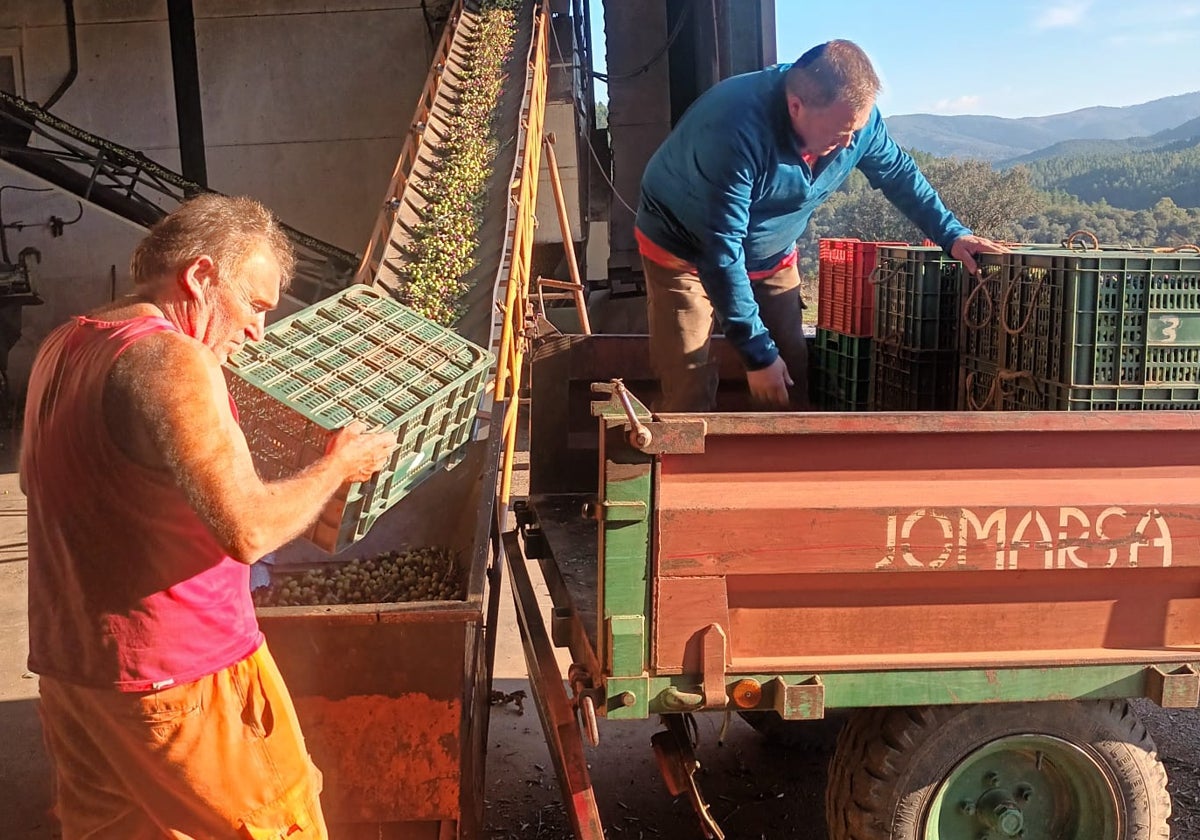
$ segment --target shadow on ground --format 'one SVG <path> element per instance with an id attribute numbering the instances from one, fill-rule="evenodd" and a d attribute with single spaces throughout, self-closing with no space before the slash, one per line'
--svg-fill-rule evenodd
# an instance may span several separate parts
<path id="1" fill-rule="evenodd" d="M 36 699 L 0 701 L 0 732 L 3 738 L 2 751 L 7 758 L 0 764 L 0 813 L 4 814 L 0 827 L 0 834 L 8 840 L 45 840 L 59 836 L 49 813 L 51 805 L 50 770 L 43 744 Z"/>
<path id="2" fill-rule="evenodd" d="M 699 741 L 696 752 L 702 767 L 698 779 L 714 815 L 729 840 L 788 837 L 792 840 L 825 840 L 824 793 L 826 769 L 840 722 L 812 721 L 812 737 L 803 749 L 786 748 L 767 741 L 736 715 L 729 720 L 724 743 L 718 744 L 723 718 L 719 713 L 696 716 Z M 572 837 L 534 704 L 526 700 L 523 715 L 512 704 L 492 709 L 487 772 L 486 837 L 492 840 L 568 840 Z M 643 721 L 600 721 L 601 745 L 585 749 L 602 822 L 609 838 L 701 838 L 698 822 L 686 798 L 672 799 L 661 780 L 649 739 L 660 727 L 656 719 Z M 497 680 L 495 687 L 506 692 L 529 688 L 525 680 Z"/>

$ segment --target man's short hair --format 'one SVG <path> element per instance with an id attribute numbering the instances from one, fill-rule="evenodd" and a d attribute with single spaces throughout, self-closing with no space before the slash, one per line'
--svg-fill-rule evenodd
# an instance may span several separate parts
<path id="1" fill-rule="evenodd" d="M 809 107 L 824 108 L 838 101 L 846 102 L 858 110 L 864 109 L 873 104 L 881 88 L 881 84 L 869 58 L 859 46 L 849 40 L 833 40 L 812 48 L 803 54 L 788 70 L 786 76 L 787 92 L 797 97 Z"/>
<path id="2" fill-rule="evenodd" d="M 259 245 L 265 245 L 277 261 L 281 275 L 281 291 L 287 289 L 295 264 L 295 254 L 291 243 L 277 219 L 263 204 L 249 197 L 232 197 L 215 194 L 202 194 L 187 201 L 152 226 L 148 234 L 135 248 L 131 260 L 131 277 L 136 287 L 144 289 L 165 282 L 198 256 L 207 255 L 214 259 L 218 278 L 225 281 L 235 278 Z"/>

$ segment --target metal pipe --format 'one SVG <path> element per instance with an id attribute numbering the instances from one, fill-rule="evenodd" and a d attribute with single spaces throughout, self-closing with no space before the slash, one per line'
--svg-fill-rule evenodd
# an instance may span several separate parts
<path id="1" fill-rule="evenodd" d="M 41 107 L 48 110 L 56 103 L 76 79 L 78 72 L 78 56 L 75 14 L 73 0 L 64 0 L 69 54 L 69 68 L 67 74 L 57 88 Z"/>
<path id="2" fill-rule="evenodd" d="M 193 3 L 192 0 L 168 0 L 168 17 L 178 134 L 182 175 L 195 183 L 207 188 L 206 161 Z"/>
<path id="3" fill-rule="evenodd" d="M 555 136 L 552 132 L 544 137 L 544 147 L 547 158 L 547 165 L 558 217 L 569 274 L 574 288 L 574 301 L 583 334 L 588 335 L 592 333 L 583 291 L 584 287 L 581 278 L 574 247 L 573 236 L 554 150 Z"/>
<path id="4" fill-rule="evenodd" d="M 628 391 L 620 379 L 614 379 L 612 383 L 614 393 L 617 397 L 625 413 L 631 428 L 628 438 L 631 445 L 639 449 L 645 449 L 653 440 L 652 433 L 637 417 Z"/>
<path id="5" fill-rule="evenodd" d="M 713 31 L 713 45 L 712 64 L 714 75 L 713 84 L 722 80 L 726 77 L 726 70 L 727 60 L 723 54 L 726 46 L 723 37 L 722 5 L 720 0 L 710 0 Z"/>
<path id="6" fill-rule="evenodd" d="M 778 63 L 775 6 L 775 0 L 760 0 L 760 28 L 761 66 L 766 67 Z"/>

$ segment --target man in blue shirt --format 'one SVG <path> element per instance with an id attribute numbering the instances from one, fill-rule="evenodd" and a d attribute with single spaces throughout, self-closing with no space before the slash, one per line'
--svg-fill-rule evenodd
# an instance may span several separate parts
<path id="1" fill-rule="evenodd" d="M 714 315 L 745 363 L 751 397 L 765 406 L 805 408 L 807 352 L 803 333 L 795 245 L 814 210 L 845 181 L 855 166 L 926 235 L 975 273 L 977 253 L 1005 251 L 1001 245 L 974 235 L 954 217 L 908 155 L 889 136 L 874 102 L 881 86 L 867 55 L 851 41 L 837 40 L 812 48 L 792 65 L 780 65 L 726 79 L 700 96 L 648 163 L 643 176 L 635 233 L 643 260 L 649 308 L 650 348 L 662 389 L 659 411 L 707 411 L 715 404 L 716 373 L 707 362 Z"/>

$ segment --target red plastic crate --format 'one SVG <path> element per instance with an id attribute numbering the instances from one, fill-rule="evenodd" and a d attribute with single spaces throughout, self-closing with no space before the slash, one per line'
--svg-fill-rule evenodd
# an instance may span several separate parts
<path id="1" fill-rule="evenodd" d="M 818 243 L 819 253 L 818 288 L 818 328 L 849 334 L 847 330 L 835 327 L 834 300 L 837 295 L 837 290 L 843 286 L 851 270 L 846 265 L 851 258 L 850 245 L 860 241 L 856 239 L 829 239 L 821 238 Z"/>
<path id="2" fill-rule="evenodd" d="M 884 242 L 865 242 L 855 239 L 820 239 L 819 244 L 818 300 L 818 327 L 834 331 L 848 336 L 867 337 L 872 335 L 874 299 L 871 277 L 876 268 L 879 247 L 903 246 L 908 243 Z"/>

